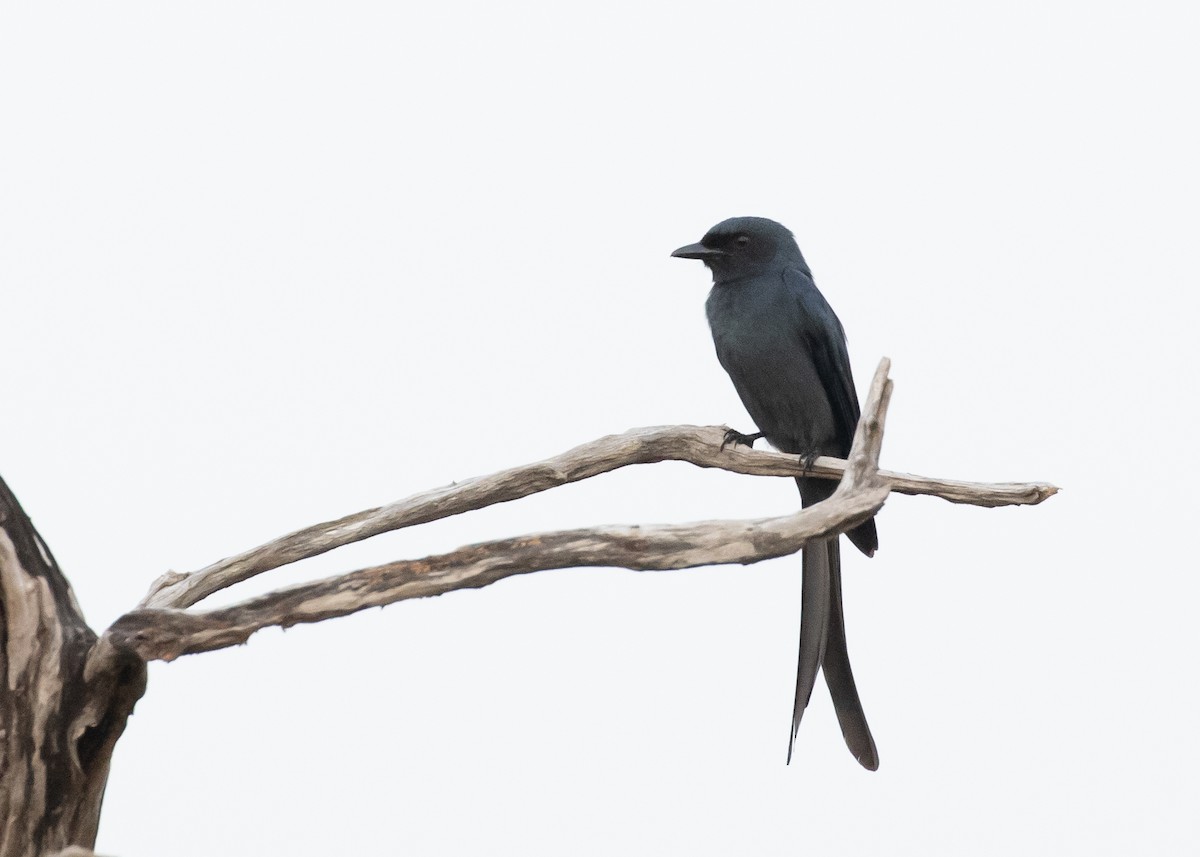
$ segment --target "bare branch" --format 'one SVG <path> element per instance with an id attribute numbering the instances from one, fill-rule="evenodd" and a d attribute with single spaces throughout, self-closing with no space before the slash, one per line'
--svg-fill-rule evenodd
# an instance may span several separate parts
<path id="1" fill-rule="evenodd" d="M 117 647 L 131 649 L 144 659 L 170 660 L 178 656 L 240 644 L 261 628 L 315 622 L 407 599 L 437 595 L 457 589 L 482 587 L 509 576 L 552 569 L 604 566 L 650 571 L 733 563 L 746 564 L 794 553 L 810 540 L 848 529 L 876 512 L 889 494 L 886 484 L 846 492 L 794 515 L 745 521 L 713 521 L 679 525 L 604 527 L 542 533 L 481 543 L 425 559 L 394 562 L 280 590 L 226 608 L 202 612 L 173 609 L 142 609 L 122 616 L 105 634 Z"/>
<path id="2" fill-rule="evenodd" d="M 878 476 L 877 466 L 891 384 L 887 377 L 889 363 L 885 358 L 874 377 L 841 484 L 828 500 L 791 515 L 756 520 L 577 529 L 491 541 L 420 560 L 395 562 L 280 590 L 222 609 L 195 613 L 174 609 L 141 609 L 123 616 L 104 634 L 117 648 L 135 651 L 141 658 L 170 660 L 181 655 L 237 645 L 261 628 L 319 621 L 406 599 L 436 595 L 456 589 L 482 587 L 508 576 L 550 569 L 603 566 L 643 570 L 663 570 L 731 563 L 747 564 L 795 553 L 811 540 L 844 532 L 878 512 L 890 490 Z"/>
<path id="3" fill-rule="evenodd" d="M 856 428 L 844 475 L 839 486 L 839 491 L 880 483 L 878 475 L 878 462 L 882 447 L 884 424 L 893 386 L 888 376 L 891 361 L 885 357 L 880 361 L 869 388 L 863 413 Z"/>
<path id="4" fill-rule="evenodd" d="M 721 447 L 724 427 L 664 426 L 636 429 L 591 441 L 555 457 L 416 494 L 406 499 L 304 528 L 190 574 L 170 572 L 157 579 L 138 607 L 162 608 L 191 606 L 211 594 L 269 570 L 386 532 L 460 514 L 519 498 L 628 466 L 673 460 L 750 475 L 795 477 L 802 474 L 841 480 L 848 463 L 836 458 L 818 457 L 807 472 L 795 456 L 743 447 Z M 1051 485 L 1030 483 L 989 484 L 951 481 L 881 471 L 877 474 L 894 492 L 938 496 L 952 502 L 988 506 L 1040 503 L 1058 490 Z M 875 454 L 881 441 L 881 430 L 875 440 Z"/>

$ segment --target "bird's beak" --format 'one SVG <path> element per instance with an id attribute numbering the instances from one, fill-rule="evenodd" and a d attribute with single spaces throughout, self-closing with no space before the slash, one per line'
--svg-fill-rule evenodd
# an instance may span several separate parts
<path id="1" fill-rule="evenodd" d="M 697 243 L 678 248 L 670 256 L 679 258 L 690 259 L 708 260 L 727 255 L 724 251 L 707 247 L 700 243 Z"/>

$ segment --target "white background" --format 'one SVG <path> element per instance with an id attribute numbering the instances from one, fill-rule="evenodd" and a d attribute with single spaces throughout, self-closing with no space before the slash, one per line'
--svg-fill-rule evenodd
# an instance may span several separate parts
<path id="1" fill-rule="evenodd" d="M 546 573 L 312 626 L 257 634 L 246 646 L 150 667 L 150 686 L 116 752 L 97 850 L 127 857 L 285 854 L 551 855 L 1182 854 L 1197 842 L 1195 452 L 1198 14 L 1181 3 L 630 4 L 193 3 L 6 4 L 0 18 L 0 469 L 57 555 L 95 628 L 107 627 L 166 569 L 190 570 L 298 527 L 538 457 L 638 424 L 751 424 L 715 359 L 703 315 L 706 271 L 667 255 L 728 215 L 769 215 L 791 226 L 847 331 L 860 390 L 882 354 L 893 358 L 896 385 L 884 451 L 885 467 L 961 479 L 1052 480 L 1065 490 L 1040 508 L 985 510 L 897 495 L 879 515 L 882 550 L 871 562 L 847 550 L 846 600 L 852 658 L 883 765 L 867 774 L 846 753 L 822 682 L 802 726 L 795 763 L 784 766 L 799 612 L 799 560 L 658 574 L 597 569 Z M 498 536 L 567 526 L 785 514 L 796 506 L 794 485 L 667 464 L 626 470 L 541 496 L 342 550 L 222 594 L 215 604 L 284 584 Z"/>

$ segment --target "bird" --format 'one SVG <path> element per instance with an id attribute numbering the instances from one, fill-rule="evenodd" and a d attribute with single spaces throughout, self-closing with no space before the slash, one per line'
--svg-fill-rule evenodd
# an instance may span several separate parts
<path id="1" fill-rule="evenodd" d="M 712 274 L 713 283 L 705 305 L 717 356 L 759 432 L 752 435 L 728 430 L 723 443 L 750 445 L 762 437 L 782 452 L 799 455 L 807 468 L 817 455 L 846 458 L 860 414 L 843 325 L 815 284 L 812 273 L 791 232 L 780 223 L 763 217 L 734 217 L 716 225 L 697 243 L 679 247 L 671 256 L 702 261 Z M 845 742 L 859 763 L 868 770 L 878 769 L 878 753 L 865 716 L 848 658 L 842 596 L 839 536 L 807 544 L 802 550 L 802 596 L 799 656 L 793 716 L 786 760 L 790 764 L 798 729 L 819 673 L 823 670 Z M 796 478 L 804 508 L 828 498 L 836 487 L 834 481 L 803 476 Z M 851 543 L 869 557 L 879 547 L 874 517 L 846 532 Z"/>

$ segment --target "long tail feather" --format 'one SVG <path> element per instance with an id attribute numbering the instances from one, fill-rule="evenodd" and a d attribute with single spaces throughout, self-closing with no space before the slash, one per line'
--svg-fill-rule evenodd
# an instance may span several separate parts
<path id="1" fill-rule="evenodd" d="M 810 699 L 825 653 L 828 627 L 830 596 L 830 572 L 826 542 L 809 544 L 802 551 L 803 578 L 799 658 L 792 725 L 788 749 L 788 763 L 790 764 L 794 743 L 804 711 Z"/>
<path id="2" fill-rule="evenodd" d="M 842 602 L 840 555 L 840 539 L 811 543 L 802 550 L 802 598 L 799 658 L 794 709 L 788 755 L 789 764 L 800 722 L 810 699 L 818 673 L 823 669 L 844 738 L 853 755 L 867 769 L 876 770 L 880 761 L 866 720 L 849 662 Z M 833 489 L 832 484 L 812 479 L 796 479 L 805 507 L 827 498 Z M 873 519 L 861 524 L 848 534 L 854 544 L 869 556 L 873 553 L 878 543 Z"/>
<path id="3" fill-rule="evenodd" d="M 878 754 L 866 720 L 851 669 L 847 647 L 842 603 L 839 543 L 835 540 L 827 543 L 830 572 L 830 600 L 827 639 L 823 665 L 826 680 L 846 744 L 859 763 L 869 770 L 877 770 L 879 763 Z"/>

